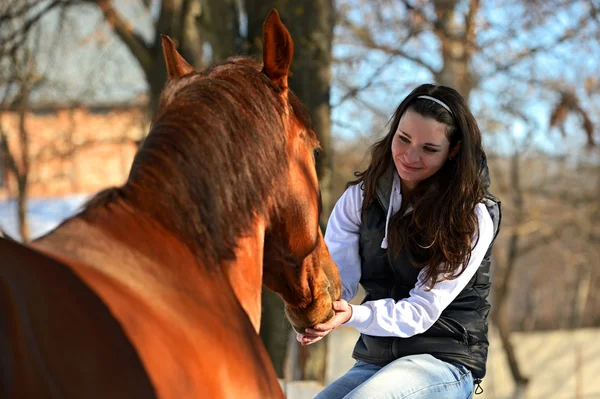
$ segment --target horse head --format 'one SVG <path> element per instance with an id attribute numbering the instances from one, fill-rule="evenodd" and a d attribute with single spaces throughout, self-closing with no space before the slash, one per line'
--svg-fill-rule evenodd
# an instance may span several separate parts
<path id="1" fill-rule="evenodd" d="M 281 147 L 274 148 L 271 143 L 256 154 L 257 160 L 248 176 L 250 180 L 265 179 L 272 183 L 274 187 L 263 195 L 267 211 L 260 217 L 264 222 L 264 245 L 262 277 L 265 285 L 280 295 L 286 303 L 287 315 L 295 329 L 300 330 L 326 320 L 333 316 L 332 301 L 338 299 L 341 293 L 341 285 L 338 272 L 325 246 L 319 224 L 321 206 L 320 191 L 315 162 L 315 153 L 319 148 L 319 142 L 315 133 L 310 126 L 310 119 L 304 106 L 288 87 L 294 45 L 291 36 L 281 21 L 277 12 L 273 10 L 266 19 L 263 28 L 263 66 L 255 64 L 257 75 L 250 78 L 252 86 L 267 85 L 271 96 L 275 96 L 276 100 L 278 132 L 269 140 L 275 142 L 281 141 Z M 168 103 L 174 101 L 179 89 L 178 82 L 206 77 L 231 79 L 237 73 L 235 69 L 250 65 L 248 59 L 241 57 L 233 58 L 202 73 L 196 72 L 177 51 L 173 42 L 167 37 L 163 37 L 163 49 L 172 90 L 164 90 L 160 108 L 168 112 Z M 243 305 L 256 327 L 256 306 Z M 283 162 L 264 163 L 262 158 L 278 157 Z M 257 131 L 252 139 L 258 143 L 263 132 Z M 255 105 L 247 104 L 244 109 L 237 112 L 252 114 L 247 108 Z M 239 180 L 237 185 L 241 188 L 247 181 Z M 260 213 L 253 209 L 247 209 L 247 213 Z M 240 135 L 238 139 L 241 143 L 246 138 Z M 222 86 L 226 90 L 235 90 L 228 86 Z M 249 100 L 259 103 L 259 98 Z M 266 124 L 260 130 L 268 130 Z M 249 281 L 254 279 L 245 273 Z"/>

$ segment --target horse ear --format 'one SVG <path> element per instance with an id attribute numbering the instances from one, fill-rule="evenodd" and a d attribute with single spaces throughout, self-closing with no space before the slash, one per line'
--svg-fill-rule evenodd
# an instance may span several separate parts
<path id="1" fill-rule="evenodd" d="M 291 36 L 286 28 L 281 21 L 277 10 L 273 9 L 267 17 L 263 25 L 263 62 L 264 64 L 262 72 L 270 78 L 279 88 L 283 90 L 288 88 L 288 83 L 289 69 L 292 59 L 294 46 Z"/>
<path id="2" fill-rule="evenodd" d="M 169 79 L 178 78 L 195 71 L 193 67 L 187 63 L 183 57 L 179 54 L 172 39 L 166 35 L 161 35 L 162 41 L 163 53 L 166 64 L 168 76 Z"/>

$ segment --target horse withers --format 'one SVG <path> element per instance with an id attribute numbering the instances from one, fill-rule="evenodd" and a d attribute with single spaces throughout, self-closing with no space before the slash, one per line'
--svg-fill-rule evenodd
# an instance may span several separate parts
<path id="1" fill-rule="evenodd" d="M 178 54 L 172 41 L 163 36 L 163 48 L 169 79 L 163 91 L 148 135 L 135 156 L 126 184 L 97 193 L 77 214 L 46 235 L 26 246 L 0 238 L 0 398 L 283 398 L 274 370 L 257 332 L 260 322 L 262 281 L 285 299 L 290 321 L 298 331 L 332 317 L 331 301 L 339 298 L 341 291 L 339 276 L 326 248 L 319 228 L 320 192 L 312 153 L 319 145 L 303 105 L 287 87 L 294 42 L 274 10 L 263 25 L 263 66 L 250 58 L 236 57 L 198 73 Z"/>

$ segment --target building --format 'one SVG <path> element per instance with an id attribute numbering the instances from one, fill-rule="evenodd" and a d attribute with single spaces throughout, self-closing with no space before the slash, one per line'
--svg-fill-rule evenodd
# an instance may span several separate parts
<path id="1" fill-rule="evenodd" d="M 25 117 L 24 132 L 29 142 L 29 155 L 30 165 L 28 198 L 53 198 L 71 196 L 77 194 L 91 194 L 108 186 L 122 184 L 127 177 L 132 160 L 137 149 L 137 142 L 148 132 L 148 123 L 145 117 L 145 104 L 105 104 L 90 106 L 69 107 L 53 105 L 34 107 Z M 20 116 L 14 109 L 0 110 L 0 129 L 8 139 L 10 150 L 18 163 L 22 165 L 23 159 L 19 145 L 20 129 Z M 0 150 L 0 201 L 15 197 L 17 193 L 16 181 L 9 168 L 8 155 Z"/>

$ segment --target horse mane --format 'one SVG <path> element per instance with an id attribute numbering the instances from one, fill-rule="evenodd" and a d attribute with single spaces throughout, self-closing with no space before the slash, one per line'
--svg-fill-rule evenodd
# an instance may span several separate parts
<path id="1" fill-rule="evenodd" d="M 168 82 L 162 93 L 149 133 L 135 156 L 128 179 L 124 186 L 109 189 L 99 193 L 86 204 L 80 214 L 84 218 L 93 216 L 92 210 L 102 206 L 111 209 L 111 205 L 121 200 L 130 205 L 137 214 L 139 210 L 177 235 L 197 254 L 216 262 L 233 259 L 237 239 L 250 231 L 257 217 L 269 217 L 278 211 L 277 199 L 282 197 L 287 176 L 286 141 L 283 119 L 286 107 L 271 80 L 259 71 L 261 67 L 253 58 L 235 56 L 202 72 L 198 72 Z M 309 129 L 310 123 L 308 113 L 302 103 L 290 92 L 289 97 L 293 115 Z"/>

